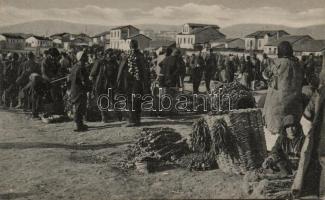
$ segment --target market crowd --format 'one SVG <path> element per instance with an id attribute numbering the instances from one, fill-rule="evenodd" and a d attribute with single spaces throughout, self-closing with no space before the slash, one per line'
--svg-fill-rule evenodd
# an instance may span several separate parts
<path id="1" fill-rule="evenodd" d="M 322 59 L 313 55 L 303 56 L 300 60 L 293 55 L 292 47 L 289 42 L 281 42 L 278 47 L 278 57 L 273 59 L 264 54 L 261 61 L 256 54 L 246 55 L 223 55 L 211 49 L 207 52 L 200 51 L 194 54 L 188 54 L 177 48 L 166 48 L 158 55 L 154 52 L 143 52 L 139 50 L 137 41 L 131 40 L 129 51 L 89 48 L 78 51 L 59 52 L 57 48 L 50 48 L 37 58 L 32 52 L 26 54 L 10 53 L 0 55 L 0 87 L 1 103 L 4 108 L 19 108 L 32 111 L 32 117 L 38 119 L 41 112 L 43 116 L 58 115 L 64 115 L 73 109 L 76 131 L 85 131 L 89 128 L 84 123 L 84 117 L 91 104 L 90 100 L 107 93 L 109 88 L 113 88 L 114 95 L 125 94 L 128 98 L 132 98 L 132 94 L 147 94 L 154 93 L 156 87 L 164 88 L 166 92 L 171 94 L 184 91 L 184 80 L 192 83 L 192 94 L 199 94 L 200 83 L 204 80 L 207 94 L 211 93 L 210 82 L 215 81 L 226 83 L 237 81 L 251 90 L 268 89 L 267 94 L 263 103 L 263 114 L 267 130 L 271 133 L 279 135 L 270 157 L 265 160 L 262 167 L 275 169 L 284 174 L 289 174 L 298 169 L 299 177 L 307 177 L 296 181 L 292 189 L 301 195 L 302 185 L 310 190 L 304 192 L 319 195 L 321 168 L 319 159 L 320 153 L 319 149 L 324 147 L 324 136 L 320 133 L 324 132 L 325 72 L 320 72 Z M 126 126 L 131 127 L 141 125 L 141 99 L 137 99 L 127 113 L 128 122 Z M 101 120 L 106 123 L 110 117 L 106 111 L 101 111 Z M 116 113 L 117 120 L 122 120 L 122 113 Z M 306 159 L 301 159 L 301 151 L 308 155 Z M 303 93 L 303 86 L 308 87 L 308 92 Z M 300 120 L 304 121 L 305 126 L 301 125 Z"/>

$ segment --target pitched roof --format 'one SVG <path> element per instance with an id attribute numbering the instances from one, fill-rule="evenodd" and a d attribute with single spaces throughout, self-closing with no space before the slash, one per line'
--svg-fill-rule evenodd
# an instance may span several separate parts
<path id="1" fill-rule="evenodd" d="M 211 27 L 218 28 L 219 30 L 220 27 L 218 25 L 208 24 L 192 23 L 185 23 L 187 24 L 191 27 L 205 27 L 210 26 Z"/>
<path id="2" fill-rule="evenodd" d="M 38 40 L 51 40 L 49 38 L 40 36 L 33 35 L 29 37 L 33 37 L 37 39 Z"/>
<path id="3" fill-rule="evenodd" d="M 92 38 L 95 38 L 107 35 L 108 34 L 110 34 L 110 31 L 104 31 L 104 32 L 96 34 L 97 35 L 92 36 Z"/>
<path id="4" fill-rule="evenodd" d="M 278 45 L 280 42 L 287 41 L 292 44 L 296 43 L 296 42 L 304 39 L 305 40 L 312 40 L 313 38 L 311 36 L 307 35 L 287 35 L 280 38 L 280 39 L 268 42 L 265 46 L 278 46 Z"/>
<path id="5" fill-rule="evenodd" d="M 54 37 L 57 36 L 61 37 L 67 34 L 70 34 L 66 32 L 62 32 L 64 33 L 57 33 L 50 36 L 50 37 Z"/>
<path id="6" fill-rule="evenodd" d="M 264 30 L 262 31 L 257 31 L 246 36 L 244 37 L 247 38 L 262 38 L 266 35 L 271 36 L 273 36 L 279 33 L 282 33 L 288 35 L 290 34 L 283 30 Z"/>
<path id="7" fill-rule="evenodd" d="M 221 38 L 211 41 L 212 42 L 227 43 L 237 40 L 241 40 L 241 38 L 226 38 L 228 39 L 224 38 Z"/>
<path id="8" fill-rule="evenodd" d="M 133 35 L 128 38 L 129 39 L 131 39 L 138 36 L 142 36 L 148 38 L 146 39 L 153 40 L 147 36 L 143 34 L 135 34 L 137 35 Z"/>
<path id="9" fill-rule="evenodd" d="M 131 27 L 136 29 L 139 30 L 139 29 L 131 25 L 123 25 L 125 26 L 120 26 L 110 29 L 113 30 L 114 30 L 126 28 L 131 28 Z"/>
<path id="10" fill-rule="evenodd" d="M 320 52 L 324 50 L 325 50 L 325 40 L 305 40 L 307 41 L 300 42 L 296 44 L 293 45 L 293 47 L 294 51 L 309 52 Z"/>
<path id="11" fill-rule="evenodd" d="M 17 39 L 24 39 L 21 35 L 13 33 L 2 33 L 1 35 L 5 36 L 6 38 Z"/>

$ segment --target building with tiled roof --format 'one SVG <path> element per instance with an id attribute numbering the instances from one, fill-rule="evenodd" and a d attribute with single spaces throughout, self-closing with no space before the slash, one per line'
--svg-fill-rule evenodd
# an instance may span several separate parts
<path id="1" fill-rule="evenodd" d="M 264 30 L 262 31 L 257 31 L 248 35 L 245 36 L 245 49 L 248 50 L 260 50 L 260 51 L 264 49 L 264 45 L 265 45 L 271 41 L 277 40 L 284 36 L 288 35 L 290 34 L 283 30 Z"/>
<path id="2" fill-rule="evenodd" d="M 275 40 L 273 40 L 264 45 L 264 53 L 271 55 L 276 55 L 277 53 L 277 47 L 280 43 L 284 41 L 288 41 L 293 47 L 296 45 L 298 45 L 305 42 L 305 41 L 312 40 L 314 39 L 311 36 L 307 35 L 287 35 Z"/>
<path id="3" fill-rule="evenodd" d="M 52 44 L 52 40 L 48 39 L 50 38 L 39 36 L 33 35 L 31 36 L 27 38 L 26 37 L 25 43 L 26 41 L 26 46 L 35 48 L 38 47 L 43 47 L 45 48 L 52 47 L 53 43 Z"/>
<path id="4" fill-rule="evenodd" d="M 21 35 L 12 33 L 4 33 L 0 34 L 0 49 L 12 49 L 19 50 L 24 49 L 25 45 L 25 40 Z"/>
<path id="5" fill-rule="evenodd" d="M 176 46 L 185 49 L 194 49 L 197 45 L 203 46 L 208 45 L 211 40 L 215 40 L 225 38 L 226 36 L 218 30 L 220 29 L 218 25 L 202 24 L 190 23 L 188 23 L 183 25 L 182 32 L 177 34 L 176 37 Z"/>

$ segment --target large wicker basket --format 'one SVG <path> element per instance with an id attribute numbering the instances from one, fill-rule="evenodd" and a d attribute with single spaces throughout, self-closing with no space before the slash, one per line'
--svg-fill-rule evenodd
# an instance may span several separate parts
<path id="1" fill-rule="evenodd" d="M 259 168 L 267 155 L 266 144 L 263 128 L 263 123 L 262 114 L 260 109 L 244 109 L 232 111 L 227 114 L 223 115 L 207 116 L 205 118 L 209 127 L 210 131 L 212 130 L 214 125 L 220 120 L 224 120 L 226 122 L 228 130 L 228 134 L 231 134 L 231 140 L 234 144 L 230 145 L 236 149 L 232 149 L 232 153 L 226 152 L 220 152 L 216 155 L 216 159 L 221 170 L 227 173 L 244 173 L 247 171 Z"/>

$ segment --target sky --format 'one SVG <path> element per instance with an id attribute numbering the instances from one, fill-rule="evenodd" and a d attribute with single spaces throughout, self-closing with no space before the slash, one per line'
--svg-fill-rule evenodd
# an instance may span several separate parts
<path id="1" fill-rule="evenodd" d="M 0 0 L 0 26 L 20 23 L 37 20 L 61 20 L 71 22 L 87 24 L 95 24 L 108 26 L 132 24 L 163 24 L 178 25 L 189 22 L 201 23 L 216 24 L 222 27 L 245 23 L 276 24 L 294 27 L 300 27 L 321 24 L 325 24 L 325 0 Z"/>

